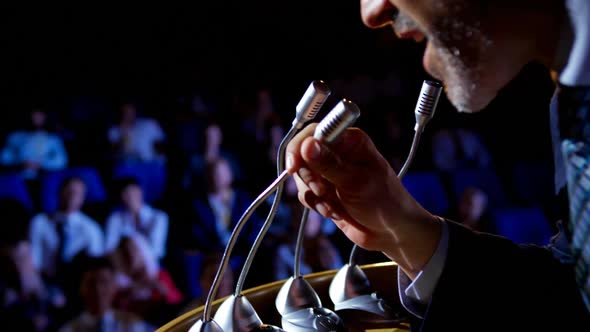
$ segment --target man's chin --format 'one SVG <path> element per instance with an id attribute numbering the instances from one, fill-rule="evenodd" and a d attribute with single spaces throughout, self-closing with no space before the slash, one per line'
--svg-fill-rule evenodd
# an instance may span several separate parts
<path id="1" fill-rule="evenodd" d="M 457 91 L 452 88 L 449 88 L 445 83 L 445 92 L 451 104 L 455 107 L 458 112 L 463 113 L 476 113 L 481 111 L 487 107 L 491 102 L 494 99 L 495 95 L 491 97 L 485 97 L 486 93 L 475 92 L 477 91 L 466 93 L 464 89 L 457 89 L 460 91 Z"/>

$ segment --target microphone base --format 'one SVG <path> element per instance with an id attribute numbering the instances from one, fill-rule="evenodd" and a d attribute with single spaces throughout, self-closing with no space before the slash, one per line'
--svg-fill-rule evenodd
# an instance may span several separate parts
<path id="1" fill-rule="evenodd" d="M 289 332 L 342 332 L 346 331 L 342 319 L 335 313 L 328 309 L 321 307 L 315 308 L 307 308 L 282 316 L 282 327 Z"/>
<path id="2" fill-rule="evenodd" d="M 201 319 L 199 319 L 196 323 L 192 325 L 188 332 L 224 332 L 222 328 L 213 320 L 207 321 L 206 322 Z"/>

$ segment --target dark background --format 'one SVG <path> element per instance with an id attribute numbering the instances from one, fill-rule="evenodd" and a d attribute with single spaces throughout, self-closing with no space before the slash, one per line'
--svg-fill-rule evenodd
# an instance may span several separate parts
<path id="1" fill-rule="evenodd" d="M 221 1 L 195 1 L 181 5 L 144 3 L 132 6 L 78 3 L 73 5 L 32 5 L 1 9 L 0 108 L 11 116 L 39 104 L 59 112 L 67 112 L 76 107 L 76 100 L 96 100 L 95 107 L 84 112 L 108 112 L 109 100 L 131 96 L 143 99 L 146 111 L 166 122 L 166 116 L 178 99 L 197 91 L 204 91 L 222 105 L 240 90 L 261 84 L 272 86 L 279 110 L 288 121 L 292 116 L 294 106 L 311 80 L 354 79 L 360 75 L 378 79 L 390 72 L 395 72 L 401 84 L 390 89 L 398 89 L 400 98 L 387 100 L 379 112 L 399 111 L 412 126 L 411 112 L 422 80 L 429 77 L 421 69 L 422 45 L 396 40 L 390 28 L 370 30 L 360 22 L 359 1 L 313 0 L 289 2 L 259 0 L 251 2 Z M 479 129 L 500 159 L 516 155 L 522 158 L 550 158 L 547 105 L 553 88 L 545 70 L 532 65 L 489 109 L 478 115 L 457 115 L 444 99 L 432 125 L 463 124 Z M 362 117 L 365 123 L 370 123 L 371 114 L 367 108 Z M 343 96 L 336 89 L 332 102 Z M 12 122 L 3 121 L 2 128 L 10 127 Z"/>

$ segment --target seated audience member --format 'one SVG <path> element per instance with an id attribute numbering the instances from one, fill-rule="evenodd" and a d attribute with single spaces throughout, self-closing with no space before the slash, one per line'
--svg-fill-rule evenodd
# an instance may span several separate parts
<path id="1" fill-rule="evenodd" d="M 222 158 L 228 161 L 237 180 L 239 180 L 242 172 L 236 157 L 229 151 L 223 148 L 223 133 L 222 129 L 218 124 L 212 123 L 204 130 L 205 134 L 204 151 L 201 153 L 195 153 L 190 156 L 189 166 L 185 176 L 184 183 L 185 187 L 196 187 L 202 185 L 201 180 L 205 178 L 207 164 L 216 160 Z"/>
<path id="2" fill-rule="evenodd" d="M 60 190 L 58 210 L 50 215 L 41 213 L 33 217 L 30 226 L 30 240 L 34 266 L 53 280 L 59 280 L 61 275 L 68 272 L 63 268 L 78 254 L 86 254 L 92 256 L 101 256 L 104 252 L 104 235 L 99 224 L 81 211 L 85 199 L 86 191 L 85 183 L 79 178 L 74 177 L 64 181 Z"/>
<path id="3" fill-rule="evenodd" d="M 233 174 L 228 162 L 224 159 L 219 159 L 209 163 L 207 167 L 207 179 L 208 189 L 206 197 L 195 201 L 194 205 L 197 216 L 197 221 L 192 228 L 192 233 L 195 243 L 199 244 L 201 250 L 208 252 L 215 251 L 222 251 L 227 243 L 234 227 L 244 212 L 253 201 L 247 194 L 233 186 Z M 263 221 L 258 217 L 255 213 L 245 226 L 239 238 L 234 254 L 245 257 L 254 240 Z"/>
<path id="4" fill-rule="evenodd" d="M 68 162 L 68 156 L 61 137 L 47 131 L 47 115 L 44 110 L 36 108 L 30 112 L 30 127 L 25 130 L 12 132 L 7 139 L 5 145 L 0 154 L 0 161 L 4 166 L 15 167 L 20 170 L 22 175 L 27 179 L 33 179 L 38 177 L 40 171 L 46 171 L 59 170 L 65 168 Z"/>
<path id="5" fill-rule="evenodd" d="M 25 240 L 19 240 L 4 244 L 0 249 L 0 296 L 2 316 L 0 320 L 2 326 L 17 326 L 19 331 L 50 331 L 52 326 L 57 323 L 58 312 L 65 306 L 66 299 L 63 293 L 58 289 L 45 282 L 38 271 L 33 266 L 30 244 Z"/>
<path id="6" fill-rule="evenodd" d="M 156 120 L 148 118 L 142 118 L 138 117 L 136 106 L 132 103 L 126 103 L 121 106 L 119 122 L 108 130 L 108 138 L 119 160 L 124 161 L 152 162 L 165 160 L 162 148 L 165 137 L 164 131 Z"/>
<path id="7" fill-rule="evenodd" d="M 343 263 L 338 250 L 334 245 L 322 231 L 322 224 L 327 220 L 316 212 L 312 210 L 309 214 L 308 220 L 305 228 L 300 269 L 301 274 L 307 274 L 327 270 L 342 268 Z M 295 249 L 301 217 L 302 208 L 299 208 L 297 213 L 293 213 L 292 229 L 286 242 L 280 245 L 277 250 L 274 262 L 275 276 L 276 280 L 286 279 L 293 275 L 294 271 L 295 253 Z"/>
<path id="8" fill-rule="evenodd" d="M 151 322 L 163 323 L 161 315 L 166 315 L 166 307 L 171 308 L 183 302 L 183 296 L 176 286 L 170 275 L 165 269 L 160 267 L 144 238 L 139 236 L 123 237 L 112 256 L 116 272 L 116 280 L 119 290 L 115 302 L 116 307 L 122 310 L 135 313 Z M 169 319 L 172 317 L 164 317 Z"/>
<path id="9" fill-rule="evenodd" d="M 165 212 L 152 207 L 144 201 L 143 192 L 142 188 L 136 180 L 129 178 L 121 181 L 120 194 L 122 205 L 121 209 L 115 211 L 107 218 L 105 235 L 106 245 L 106 251 L 110 252 L 114 250 L 123 236 L 128 236 L 139 235 L 144 237 L 148 242 L 150 249 L 158 260 L 162 259 L 165 255 L 169 224 L 168 216 Z"/>
<path id="10" fill-rule="evenodd" d="M 125 331 L 140 332 L 155 331 L 155 328 L 149 325 L 138 317 L 132 314 L 116 310 L 113 306 L 113 301 L 117 291 L 114 269 L 108 258 L 104 257 L 93 257 L 84 262 L 84 267 L 80 282 L 80 294 L 83 300 L 84 305 L 83 312 L 77 317 L 67 323 L 59 330 L 60 332 L 115 331 Z"/>

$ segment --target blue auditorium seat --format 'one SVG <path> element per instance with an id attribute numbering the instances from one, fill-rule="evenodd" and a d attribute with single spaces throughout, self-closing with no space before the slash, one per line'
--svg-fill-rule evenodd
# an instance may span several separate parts
<path id="1" fill-rule="evenodd" d="M 410 194 L 425 208 L 430 212 L 434 214 L 444 214 L 449 208 L 449 199 L 439 176 L 436 172 L 409 172 L 401 181 Z"/>
<path id="2" fill-rule="evenodd" d="M 25 207 L 30 210 L 34 209 L 33 208 L 33 201 L 26 184 L 24 180 L 20 174 L 16 173 L 10 173 L 6 174 L 0 174 L 0 198 L 4 199 L 6 198 L 10 199 L 14 199 L 20 202 Z"/>
<path id="3" fill-rule="evenodd" d="M 149 204 L 161 198 L 166 188 L 167 177 L 165 164 L 158 162 L 151 163 L 145 162 L 122 162 L 115 165 L 113 172 L 113 178 L 118 179 L 130 177 L 135 178 L 141 186 L 144 192 L 144 198 Z"/>
<path id="4" fill-rule="evenodd" d="M 100 175 L 96 169 L 92 167 L 71 167 L 63 170 L 47 172 L 41 179 L 41 208 L 46 212 L 51 213 L 57 209 L 59 201 L 59 191 L 63 182 L 67 179 L 73 177 L 78 177 L 82 179 L 86 185 L 86 203 L 97 203 L 104 202 L 107 197 L 106 191 Z"/>
<path id="5" fill-rule="evenodd" d="M 476 169 L 461 169 L 454 171 L 451 175 L 451 182 L 453 193 L 457 199 L 461 197 L 462 193 L 469 187 L 475 187 L 484 191 L 488 196 L 488 201 L 491 209 L 500 208 L 509 206 L 508 200 L 502 183 L 494 169 L 490 168 L 478 168 Z"/>
<path id="6" fill-rule="evenodd" d="M 550 223 L 540 208 L 536 207 L 529 207 L 527 208 L 509 208 L 496 210 L 493 214 L 493 219 L 495 230 L 497 234 L 508 238 L 517 243 L 528 243 L 540 245 L 547 245 L 550 239 L 553 234 Z"/>

